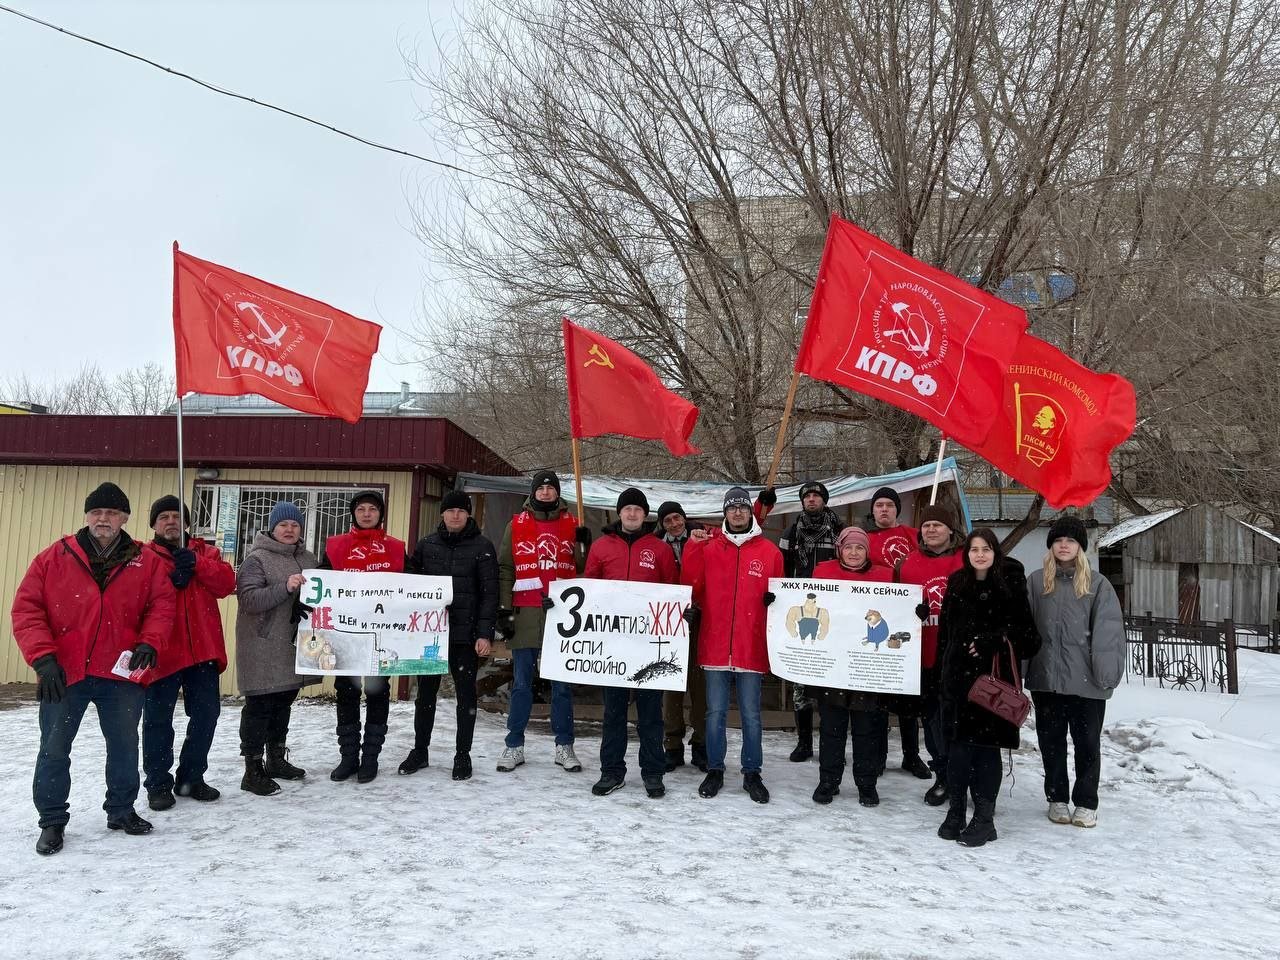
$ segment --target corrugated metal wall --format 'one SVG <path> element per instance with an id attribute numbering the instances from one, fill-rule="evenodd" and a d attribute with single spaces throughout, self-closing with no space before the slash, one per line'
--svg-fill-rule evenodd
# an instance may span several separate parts
<path id="1" fill-rule="evenodd" d="M 1174 563 L 1155 563 L 1134 559 L 1126 553 L 1123 558 L 1124 579 L 1126 586 L 1126 612 L 1133 615 L 1144 615 L 1148 613 L 1156 617 L 1176 619 L 1178 614 L 1178 565 Z"/>
<path id="2" fill-rule="evenodd" d="M 0 682 L 35 682 L 14 641 L 10 612 L 16 588 L 34 556 L 64 534 L 73 532 L 83 526 L 83 500 L 99 483 L 109 480 L 118 484 L 130 499 L 133 512 L 125 530 L 140 541 L 152 537 L 147 524 L 150 503 L 173 490 L 176 469 L 0 465 L 0 650 Z M 297 483 L 363 486 L 381 484 L 388 486 L 388 524 L 391 535 L 407 540 L 413 475 L 408 471 L 274 470 L 231 468 L 221 471 L 219 483 Z M 234 649 L 235 596 L 222 601 L 222 615 L 229 651 Z M 235 694 L 234 655 L 222 682 L 223 693 Z M 185 487 L 188 492 L 193 488 L 194 470 L 187 470 Z M 424 511 L 422 529 L 430 529 L 429 514 Z M 427 490 L 429 494 L 439 489 L 438 482 Z"/>

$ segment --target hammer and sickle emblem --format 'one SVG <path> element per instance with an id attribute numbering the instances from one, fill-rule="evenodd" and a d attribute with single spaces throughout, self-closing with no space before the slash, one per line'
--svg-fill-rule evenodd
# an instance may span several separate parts
<path id="1" fill-rule="evenodd" d="M 614 369 L 614 365 L 605 350 L 597 344 L 593 344 L 588 352 L 589 359 L 584 362 L 583 366 L 599 365 L 610 369 Z"/>

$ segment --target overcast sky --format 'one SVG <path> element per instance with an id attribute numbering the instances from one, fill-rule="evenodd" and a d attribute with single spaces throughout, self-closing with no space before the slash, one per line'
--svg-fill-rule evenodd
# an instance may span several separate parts
<path id="1" fill-rule="evenodd" d="M 420 367 L 398 363 L 414 353 L 396 329 L 412 332 L 425 284 L 423 250 L 410 231 L 410 199 L 435 170 L 419 162 L 368 148 L 286 116 L 209 92 L 185 80 L 0 12 L 0 249 L 0 320 L 6 348 L 0 351 L 0 380 L 23 372 L 40 379 L 68 376 L 89 360 L 109 374 L 152 359 L 172 368 L 171 244 L 176 238 L 183 249 L 335 305 L 385 327 L 369 389 L 395 389 L 402 379 L 421 385 Z M 429 131 L 417 120 L 423 90 L 408 80 L 402 47 L 430 58 L 435 40 L 453 32 L 453 0 L 243 1 L 12 0 L 11 6 L 217 84 L 292 109 L 377 141 L 436 157 Z"/>

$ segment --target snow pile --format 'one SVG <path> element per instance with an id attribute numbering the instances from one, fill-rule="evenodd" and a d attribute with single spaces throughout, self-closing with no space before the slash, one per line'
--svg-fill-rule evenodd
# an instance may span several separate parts
<path id="1" fill-rule="evenodd" d="M 998 802 L 999 841 L 972 852 L 934 836 L 943 813 L 919 802 L 926 784 L 896 770 L 897 734 L 878 809 L 860 808 L 850 780 L 830 808 L 811 803 L 817 763 L 788 764 L 789 734 L 767 734 L 764 776 L 774 802 L 759 808 L 739 789 L 734 736 L 726 791 L 713 801 L 696 798 L 699 774 L 687 766 L 667 776 L 668 797 L 649 801 L 640 787 L 633 740 L 627 788 L 605 799 L 591 797 L 599 729 L 580 724 L 577 751 L 588 769 L 568 775 L 552 765 L 553 742 L 544 723 L 530 730 L 527 765 L 511 775 L 492 770 L 502 746 L 502 717 L 482 716 L 477 732 L 474 781 L 451 782 L 452 710 L 441 704 L 430 768 L 410 778 L 394 771 L 412 743 L 412 704 L 394 704 L 382 776 L 371 785 L 331 784 L 326 773 L 336 761 L 331 704 L 300 704 L 293 713 L 292 756 L 311 776 L 269 799 L 238 791 L 237 705 L 226 706 L 208 781 L 224 790 L 224 800 L 206 806 L 184 801 L 165 813 L 141 812 L 157 825 L 153 835 L 135 839 L 103 829 L 101 739 L 90 717 L 83 725 L 73 762 L 72 818 L 64 852 L 50 859 L 37 857 L 29 781 L 38 739 L 33 707 L 0 713 L 0 809 L 8 826 L 0 838 L 0 934 L 26 957 L 530 957 L 567 958 L 736 957 L 996 957 L 1273 957 L 1280 938 L 1280 902 L 1275 881 L 1280 807 L 1280 657 L 1242 651 L 1240 697 L 1125 686 L 1108 707 L 1099 827 L 1091 831 L 1050 824 L 1044 816 L 1039 761 L 1030 730 Z"/>

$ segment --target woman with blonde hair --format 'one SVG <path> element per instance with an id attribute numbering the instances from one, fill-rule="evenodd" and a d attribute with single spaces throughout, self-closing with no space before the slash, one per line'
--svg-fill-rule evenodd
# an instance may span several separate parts
<path id="1" fill-rule="evenodd" d="M 1049 529 L 1043 575 L 1028 577 L 1029 603 L 1044 644 L 1027 668 L 1025 682 L 1034 702 L 1036 730 L 1044 767 L 1048 818 L 1054 823 L 1096 827 L 1100 770 L 1100 740 L 1107 700 L 1124 675 L 1127 650 L 1122 611 L 1114 590 L 1108 580 L 1092 571 L 1086 554 L 1087 532 L 1083 522 L 1075 516 L 1061 516 Z M 1075 756 L 1075 785 L 1070 787 L 1067 766 L 1067 738 L 1069 733 Z"/>

